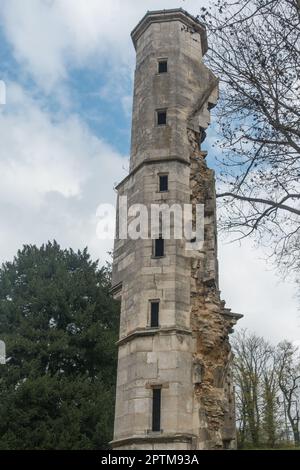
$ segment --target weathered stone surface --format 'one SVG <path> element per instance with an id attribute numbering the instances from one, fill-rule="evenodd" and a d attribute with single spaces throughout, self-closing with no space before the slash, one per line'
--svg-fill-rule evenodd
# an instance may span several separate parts
<path id="1" fill-rule="evenodd" d="M 190 144 L 191 174 L 191 200 L 194 204 L 201 203 L 208 207 L 211 215 L 206 220 L 204 249 L 205 253 L 204 260 L 192 260 L 191 275 L 193 281 L 191 291 L 191 326 L 196 343 L 196 349 L 193 355 L 194 366 L 198 372 L 194 376 L 195 407 L 199 410 L 200 423 L 199 432 L 199 440 L 203 440 L 205 448 L 224 448 L 224 442 L 229 441 L 233 446 L 235 439 L 235 428 L 234 411 L 230 404 L 233 399 L 233 392 L 230 374 L 231 358 L 232 360 L 229 338 L 229 334 L 237 320 L 235 315 L 224 315 L 224 304 L 221 300 L 218 285 L 218 277 L 216 235 L 216 206 L 214 174 L 212 170 L 208 169 L 203 152 L 199 148 L 199 134 L 188 129 L 188 136 Z M 226 416 L 231 413 L 231 420 Z"/>
<path id="2" fill-rule="evenodd" d="M 232 381 L 230 375 L 231 352 L 228 336 L 238 317 L 231 314 L 220 299 L 218 277 L 215 188 L 213 171 L 207 168 L 205 160 L 206 153 L 199 149 L 199 142 L 210 121 L 209 108 L 215 104 L 218 96 L 217 80 L 201 60 L 207 48 L 205 28 L 182 9 L 148 13 L 133 33 L 137 56 L 134 93 L 130 174 L 117 188 L 119 196 L 128 196 L 128 206 L 144 203 L 149 210 L 154 202 L 171 204 L 205 204 L 205 242 L 198 252 L 187 250 L 185 240 L 165 240 L 165 258 L 154 259 L 152 255 L 153 240 L 115 240 L 113 282 L 115 295 L 121 298 L 121 314 L 114 438 L 113 447 L 120 449 L 204 449 L 234 446 L 234 407 Z M 152 387 L 161 386 L 161 433 L 152 433 Z M 150 300 L 160 300 L 159 328 L 150 328 Z M 158 184 L 160 174 L 169 174 L 169 192 L 160 194 Z M 167 108 L 167 126 L 157 126 L 156 110 Z M 158 61 L 162 58 L 168 58 L 168 73 L 158 74 Z"/>

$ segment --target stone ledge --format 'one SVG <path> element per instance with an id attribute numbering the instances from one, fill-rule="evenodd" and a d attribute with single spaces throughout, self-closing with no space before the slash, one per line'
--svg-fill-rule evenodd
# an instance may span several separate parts
<path id="1" fill-rule="evenodd" d="M 138 40 L 152 23 L 158 23 L 174 21 L 180 21 L 187 26 L 200 34 L 202 47 L 203 55 L 208 51 L 208 46 L 206 28 L 204 24 L 200 22 L 197 18 L 193 16 L 182 8 L 172 9 L 152 11 L 148 11 L 132 32 L 131 36 L 136 50 Z"/>
<path id="2" fill-rule="evenodd" d="M 122 288 L 122 282 L 121 282 L 116 285 L 112 286 L 109 291 L 109 292 L 114 298 L 118 298 L 121 294 Z"/>
<path id="3" fill-rule="evenodd" d="M 221 314 L 228 318 L 233 319 L 237 321 L 243 318 L 244 316 L 244 315 L 237 313 L 232 312 L 231 309 L 227 308 L 224 308 L 221 312 Z"/>
<path id="4" fill-rule="evenodd" d="M 192 335 L 192 331 L 184 328 L 170 327 L 165 327 L 163 328 L 139 328 L 133 331 L 125 337 L 121 338 L 116 344 L 119 346 L 124 344 L 138 337 L 149 336 L 153 336 L 159 334 L 167 334 L 172 333 L 179 334 Z"/>
<path id="5" fill-rule="evenodd" d="M 178 442 L 191 443 L 192 446 L 195 440 L 196 442 L 197 436 L 189 433 L 168 433 L 164 434 L 156 433 L 151 433 L 144 436 L 138 435 L 134 435 L 130 437 L 112 441 L 111 440 L 110 444 L 112 448 L 125 446 L 126 445 L 149 443 L 174 443 Z"/>
<path id="6" fill-rule="evenodd" d="M 132 176 L 136 173 L 143 167 L 147 165 L 156 164 L 163 164 L 171 162 L 178 162 L 187 166 L 190 166 L 190 162 L 180 157 L 174 156 L 167 156 L 169 157 L 164 157 L 160 159 L 156 158 L 149 159 L 143 161 L 134 168 L 132 170 L 115 188 L 118 191 L 123 184 Z"/>

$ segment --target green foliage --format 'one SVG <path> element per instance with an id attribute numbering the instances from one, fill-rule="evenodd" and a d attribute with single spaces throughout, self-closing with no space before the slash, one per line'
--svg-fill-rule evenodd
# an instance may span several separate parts
<path id="1" fill-rule="evenodd" d="M 112 436 L 117 353 L 115 343 L 117 339 L 119 320 L 119 306 L 109 294 L 110 281 L 108 268 L 99 269 L 97 262 L 92 262 L 87 251 L 62 250 L 55 241 L 39 248 L 27 245 L 17 255 L 13 262 L 4 264 L 0 270 L 0 337 L 6 342 L 8 363 L 0 368 L 0 449 L 105 449 Z"/>

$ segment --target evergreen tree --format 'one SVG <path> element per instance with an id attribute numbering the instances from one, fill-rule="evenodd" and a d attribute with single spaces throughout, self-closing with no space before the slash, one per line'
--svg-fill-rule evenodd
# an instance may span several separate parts
<path id="1" fill-rule="evenodd" d="M 0 449 L 106 449 L 112 436 L 117 352 L 115 344 L 117 339 L 119 322 L 119 305 L 109 294 L 110 281 L 108 268 L 98 269 L 98 262 L 92 262 L 87 251 L 62 250 L 55 241 L 39 248 L 27 245 L 18 253 L 13 262 L 4 264 L 0 270 L 0 337 L 5 341 L 7 350 L 7 364 L 0 366 Z"/>

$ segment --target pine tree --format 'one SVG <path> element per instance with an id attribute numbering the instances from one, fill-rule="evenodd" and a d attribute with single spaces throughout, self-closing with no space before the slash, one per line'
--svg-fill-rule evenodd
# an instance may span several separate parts
<path id="1" fill-rule="evenodd" d="M 0 337 L 5 341 L 7 350 L 7 364 L 0 367 L 0 449 L 105 449 L 112 437 L 117 353 L 115 343 L 117 339 L 119 319 L 119 305 L 109 294 L 110 281 L 108 268 L 98 269 L 98 263 L 91 260 L 87 251 L 62 250 L 56 241 L 40 247 L 26 246 L 18 253 L 13 262 L 4 264 L 0 270 Z"/>

